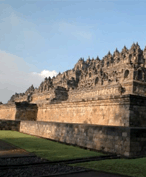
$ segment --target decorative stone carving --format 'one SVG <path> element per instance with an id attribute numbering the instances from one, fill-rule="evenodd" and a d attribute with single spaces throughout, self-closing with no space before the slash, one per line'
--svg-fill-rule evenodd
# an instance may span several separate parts
<path id="1" fill-rule="evenodd" d="M 119 84 L 118 89 L 118 90 L 121 96 L 125 91 L 125 88 L 121 86 L 123 85 Z"/>
<path id="2" fill-rule="evenodd" d="M 27 94 L 32 93 L 34 92 L 34 86 L 32 85 L 26 90 L 25 95 L 29 95 Z"/>
<path id="3" fill-rule="evenodd" d="M 128 78 L 129 74 L 129 70 L 126 70 L 124 74 L 124 79 Z"/>
<path id="4" fill-rule="evenodd" d="M 32 100 L 32 93 L 28 93 L 27 98 L 27 102 L 31 102 Z"/>
<path id="5" fill-rule="evenodd" d="M 58 101 L 64 101 L 68 99 L 68 90 L 67 92 L 66 88 L 58 86 L 54 89 L 55 97 L 56 98 L 54 98 L 49 102 L 52 103 L 56 103 Z"/>
<path id="6" fill-rule="evenodd" d="M 68 94 L 71 95 L 73 91 L 75 92 L 78 90 L 82 91 L 88 89 L 93 90 L 97 90 L 103 88 L 103 91 L 109 84 L 111 88 L 115 86 L 115 84 L 119 84 L 123 85 L 124 82 L 128 82 L 133 79 L 135 81 L 142 82 L 146 82 L 146 47 L 142 52 L 138 43 L 134 43 L 128 51 L 125 45 L 121 52 L 116 49 L 112 55 L 110 52 L 100 60 L 99 57 L 90 59 L 90 57 L 84 62 L 84 58 L 80 58 L 75 65 L 73 69 L 60 73 L 56 77 L 50 78 L 45 78 L 43 82 L 41 83 L 39 87 L 34 89 L 33 85 L 27 89 L 25 93 L 16 94 L 12 96 L 9 102 L 14 102 L 17 100 L 25 100 L 22 98 L 26 96 L 28 101 L 30 101 L 34 94 L 51 94 L 59 87 L 68 90 Z M 101 93 L 104 95 L 104 91 Z M 124 92 L 125 94 L 130 92 Z M 129 87 L 131 86 L 126 86 Z"/>
<path id="7" fill-rule="evenodd" d="M 143 78 L 142 71 L 140 70 L 138 70 L 138 80 L 142 80 Z"/>

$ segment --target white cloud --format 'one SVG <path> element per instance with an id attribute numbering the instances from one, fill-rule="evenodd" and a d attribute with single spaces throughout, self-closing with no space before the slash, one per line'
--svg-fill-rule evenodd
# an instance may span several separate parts
<path id="1" fill-rule="evenodd" d="M 43 78 L 51 76 L 49 77 L 53 78 L 52 77 L 57 75 L 58 74 L 55 70 L 51 71 L 47 70 L 44 70 L 39 73 L 33 72 L 32 74 L 40 76 Z"/>
<path id="2" fill-rule="evenodd" d="M 59 31 L 69 35 L 71 35 L 77 38 L 81 38 L 88 39 L 88 40 L 92 38 L 92 34 L 89 30 L 90 27 L 84 26 L 79 26 L 75 24 L 72 23 L 62 22 L 60 23 L 59 24 L 58 31 L 59 29 Z"/>
<path id="3" fill-rule="evenodd" d="M 0 50 L 0 101 L 3 101 L 1 102 L 6 103 L 15 92 L 20 93 L 25 92 L 29 86 L 30 87 L 33 83 L 34 87 L 38 87 L 45 77 L 52 77 L 58 74 L 57 73 L 55 70 L 51 71 L 47 70 L 44 70 L 39 73 L 35 72 L 30 72 L 30 70 L 32 66 L 27 63 L 21 58 L 17 56 L 10 54 Z"/>

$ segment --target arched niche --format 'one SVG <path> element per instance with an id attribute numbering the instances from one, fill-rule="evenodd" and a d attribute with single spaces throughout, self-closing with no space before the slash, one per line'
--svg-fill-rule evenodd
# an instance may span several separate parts
<path id="1" fill-rule="evenodd" d="M 129 59 L 131 62 L 132 58 L 132 54 L 129 55 Z"/>
<path id="2" fill-rule="evenodd" d="M 101 65 L 103 68 L 104 66 L 104 60 L 102 60 Z"/>
<path id="3" fill-rule="evenodd" d="M 146 82 L 146 72 L 144 75 L 144 82 Z"/>
<path id="4" fill-rule="evenodd" d="M 79 66 L 77 66 L 77 70 L 79 70 Z"/>
<path id="5" fill-rule="evenodd" d="M 142 70 L 138 70 L 138 78 L 137 76 L 138 80 L 142 80 Z"/>
<path id="6" fill-rule="evenodd" d="M 95 80 L 95 85 L 98 84 L 99 80 L 99 78 L 97 76 Z"/>
<path id="7" fill-rule="evenodd" d="M 101 68 L 100 67 L 100 65 L 97 65 L 97 69 Z"/>
<path id="8" fill-rule="evenodd" d="M 108 62 L 107 62 L 107 66 L 108 68 L 110 63 Z"/>
<path id="9" fill-rule="evenodd" d="M 137 80 L 137 71 L 134 71 L 134 80 Z"/>
<path id="10" fill-rule="evenodd" d="M 94 72 L 96 75 L 98 72 L 98 70 L 96 68 Z"/>
<path id="11" fill-rule="evenodd" d="M 120 58 L 117 58 L 117 63 L 119 63 L 120 62 Z"/>
<path id="12" fill-rule="evenodd" d="M 124 79 L 128 78 L 129 74 L 129 70 L 125 70 L 124 77 Z"/>
<path id="13" fill-rule="evenodd" d="M 114 63 L 114 58 L 111 58 L 111 63 Z"/>

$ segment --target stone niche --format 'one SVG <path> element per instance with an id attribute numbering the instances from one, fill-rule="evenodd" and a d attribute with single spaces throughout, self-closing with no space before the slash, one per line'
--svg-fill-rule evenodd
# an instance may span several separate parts
<path id="1" fill-rule="evenodd" d="M 27 102 L 16 102 L 12 104 L 10 104 L 0 105 L 0 119 L 15 120 L 36 120 L 37 116 L 37 110 L 38 112 L 37 105 L 35 104 L 30 104 Z"/>
<path id="2" fill-rule="evenodd" d="M 18 120 L 36 120 L 37 116 L 38 109 L 36 104 L 30 104 L 27 102 L 23 102 L 19 103 L 15 103 L 17 111 L 16 112 L 15 119 Z"/>

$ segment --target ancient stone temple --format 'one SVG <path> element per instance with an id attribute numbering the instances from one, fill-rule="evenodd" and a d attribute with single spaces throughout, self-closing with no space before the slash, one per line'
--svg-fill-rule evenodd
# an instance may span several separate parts
<path id="1" fill-rule="evenodd" d="M 109 53 L 101 60 L 97 57 L 96 59 L 92 58 L 93 59 L 88 58 L 85 62 L 81 57 L 73 69 L 60 73 L 56 77 L 50 78 L 45 78 L 38 88 L 34 88 L 33 85 L 27 89 L 25 93 L 17 93 L 11 97 L 7 104 L 0 104 L 0 117 L 1 121 L 0 128 L 3 129 L 8 128 L 19 129 L 19 131 L 48 138 L 67 143 L 98 150 L 105 152 L 120 154 L 126 156 L 133 156 L 146 155 L 146 73 L 146 48 L 142 51 L 139 45 L 134 43 L 129 50 L 125 46 L 120 53 L 117 48 L 113 54 Z M 10 125 L 12 121 L 13 126 Z"/>

